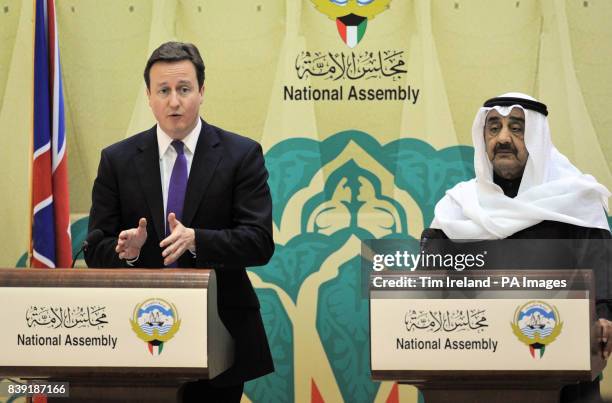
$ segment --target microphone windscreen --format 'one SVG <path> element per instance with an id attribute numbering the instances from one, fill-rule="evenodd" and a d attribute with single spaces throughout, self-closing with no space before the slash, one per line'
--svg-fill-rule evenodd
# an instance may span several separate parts
<path id="1" fill-rule="evenodd" d="M 85 243 L 89 246 L 93 246 L 100 242 L 104 237 L 104 235 L 103 231 L 99 229 L 96 229 L 91 232 L 88 235 L 85 241 Z"/>

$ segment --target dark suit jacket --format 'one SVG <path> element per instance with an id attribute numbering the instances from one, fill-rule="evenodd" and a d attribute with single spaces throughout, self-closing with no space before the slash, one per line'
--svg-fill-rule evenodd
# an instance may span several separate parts
<path id="1" fill-rule="evenodd" d="M 554 221 L 543 221 L 533 226 L 522 230 L 508 237 L 511 240 L 527 240 L 523 242 L 509 243 L 505 240 L 453 243 L 442 241 L 449 239 L 441 229 L 425 229 L 421 236 L 421 250 L 425 253 L 473 253 L 480 253 L 484 250 L 488 251 L 485 269 L 577 269 L 593 269 L 595 277 L 596 297 L 596 308 L 598 317 L 610 319 L 612 310 L 610 295 L 612 288 L 610 272 L 610 257 L 612 253 L 610 246 L 610 232 L 603 229 L 582 227 Z M 587 381 L 565 386 L 561 389 L 560 403 L 593 402 L 601 402 L 599 382 L 599 377 L 592 382 Z"/>
<path id="2" fill-rule="evenodd" d="M 195 228 L 196 244 L 196 258 L 187 251 L 179 260 L 179 268 L 214 268 L 217 275 L 220 317 L 236 341 L 235 365 L 215 379 L 220 385 L 237 383 L 273 372 L 273 365 L 259 310 L 259 303 L 244 267 L 262 265 L 268 262 L 274 251 L 271 223 L 272 205 L 261 146 L 253 140 L 222 130 L 203 121 L 188 180 L 182 222 L 186 227 Z M 145 268 L 164 268 L 159 242 L 165 237 L 165 222 L 156 131 L 155 127 L 107 147 L 102 151 L 97 177 L 93 185 L 89 230 L 99 229 L 104 232 L 104 239 L 86 252 L 86 261 L 89 267 L 127 267 L 126 263 L 118 258 L 115 249 L 119 232 L 137 226 L 141 217 L 146 217 L 148 237 L 135 266 Z"/>

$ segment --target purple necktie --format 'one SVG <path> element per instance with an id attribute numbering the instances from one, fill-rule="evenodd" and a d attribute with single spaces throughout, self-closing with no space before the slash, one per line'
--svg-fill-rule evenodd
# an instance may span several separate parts
<path id="1" fill-rule="evenodd" d="M 184 144 L 182 141 L 174 140 L 171 144 L 177 152 L 177 156 L 174 164 L 169 183 L 166 216 L 166 221 L 169 213 L 175 213 L 177 220 L 182 220 L 182 215 L 188 177 L 187 168 L 187 161 L 184 152 Z M 166 226 L 166 236 L 168 236 L 171 232 L 169 223 L 167 221 Z M 167 266 L 170 267 L 178 267 L 176 263 Z"/>

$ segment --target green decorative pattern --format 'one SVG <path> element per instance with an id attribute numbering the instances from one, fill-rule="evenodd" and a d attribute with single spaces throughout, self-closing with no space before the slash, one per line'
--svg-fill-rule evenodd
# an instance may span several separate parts
<path id="1" fill-rule="evenodd" d="M 291 297 L 295 304 L 298 292 L 305 278 L 317 271 L 324 259 L 328 257 L 330 253 L 337 249 L 337 245 L 330 243 L 327 236 L 320 234 L 307 233 L 301 234 L 291 239 L 286 245 L 276 245 L 274 255 L 270 262 L 266 266 L 257 269 L 253 269 L 263 280 L 279 286 Z"/>
<path id="2" fill-rule="evenodd" d="M 255 402 L 288 402 L 293 400 L 294 388 L 293 354 L 294 348 L 292 324 L 274 292 L 270 290 L 256 290 L 260 301 L 261 313 L 269 342 L 275 367 L 275 372 L 257 380 L 245 384 L 245 393 Z"/>
<path id="3" fill-rule="evenodd" d="M 329 282 L 322 285 L 319 291 L 319 300 L 317 316 L 317 328 L 341 390 L 345 402 L 373 402 L 378 388 L 378 382 L 372 382 L 370 375 L 370 351 L 368 322 L 369 306 L 369 301 L 361 295 L 361 286 L 360 259 L 356 257 L 349 261 L 340 269 L 338 277 Z"/>
<path id="4" fill-rule="evenodd" d="M 312 185 L 314 176 L 324 167 L 337 159 L 350 144 L 356 145 L 393 176 L 395 187 L 409 193 L 420 209 L 426 227 L 432 219 L 434 207 L 445 191 L 458 182 L 473 177 L 473 148 L 463 146 L 450 147 L 439 151 L 422 141 L 414 139 L 400 139 L 385 145 L 379 144 L 374 137 L 360 131 L 343 131 L 321 142 L 300 138 L 288 139 L 274 146 L 266 155 L 266 162 L 270 175 L 269 183 L 274 203 L 274 223 L 280 227 L 287 204 L 298 192 Z M 388 232 L 383 238 L 413 239 L 417 248 L 419 242 L 408 234 L 410 218 L 404 207 L 390 196 L 383 193 L 381 182 L 376 173 L 356 158 L 348 160 L 331 172 L 326 172 L 325 184 L 305 201 L 301 211 L 299 233 L 282 245 L 278 245 L 274 256 L 267 266 L 252 269 L 262 280 L 280 287 L 295 303 L 305 280 L 318 271 L 325 260 L 344 245 L 350 237 L 355 236 L 360 240 L 375 238 L 371 229 L 360 226 L 360 213 L 366 204 L 376 201 L 375 212 L 395 212 L 399 220 L 383 228 Z M 362 297 L 359 249 L 350 253 L 339 268 L 337 276 L 321 284 L 318 290 L 316 328 L 342 396 L 346 402 L 373 402 L 378 389 L 378 383 L 371 381 L 369 369 L 368 300 Z M 279 389 L 285 390 L 291 379 L 280 380 L 284 376 L 277 371 L 290 365 L 291 354 L 285 355 L 286 342 L 283 338 L 286 321 L 277 316 L 272 320 L 264 319 L 271 346 L 281 345 L 282 354 L 273 352 L 277 373 L 248 383 L 245 392 L 254 402 L 275 401 L 291 402 L 295 398 L 289 394 L 281 397 L 275 392 Z M 334 209 L 350 217 L 336 230 L 331 226 L 318 225 L 317 214 L 324 214 Z M 269 290 L 259 290 L 258 294 L 264 303 L 280 304 L 280 300 L 269 298 Z M 336 203 L 334 191 L 342 190 L 345 196 Z M 370 185 L 374 191 L 366 196 L 363 192 L 364 184 Z M 271 312 L 280 312 L 282 307 L 266 308 Z M 310 217 L 315 225 L 308 225 Z M 306 346 L 293 346 L 298 349 Z"/>

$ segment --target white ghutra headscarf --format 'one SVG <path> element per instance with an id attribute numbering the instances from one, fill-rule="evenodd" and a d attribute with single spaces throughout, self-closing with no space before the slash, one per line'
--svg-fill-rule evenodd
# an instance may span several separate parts
<path id="1" fill-rule="evenodd" d="M 458 184 L 448 191 L 435 207 L 435 217 L 430 227 L 441 229 L 450 239 L 501 239 L 546 220 L 609 230 L 607 218 L 609 191 L 590 175 L 583 174 L 563 155 L 553 146 L 547 118 L 544 114 L 517 104 L 505 106 L 480 107 L 472 126 L 475 178 Z M 491 109 L 495 109 L 503 116 L 507 116 L 515 106 L 525 112 L 525 145 L 529 154 L 517 195 L 513 198 L 505 196 L 503 190 L 493 182 L 493 167 L 487 155 L 484 139 L 484 126 L 487 114 Z M 519 93 L 506 93 L 497 98 L 520 98 L 529 104 L 533 101 L 545 108 L 532 97 Z"/>

